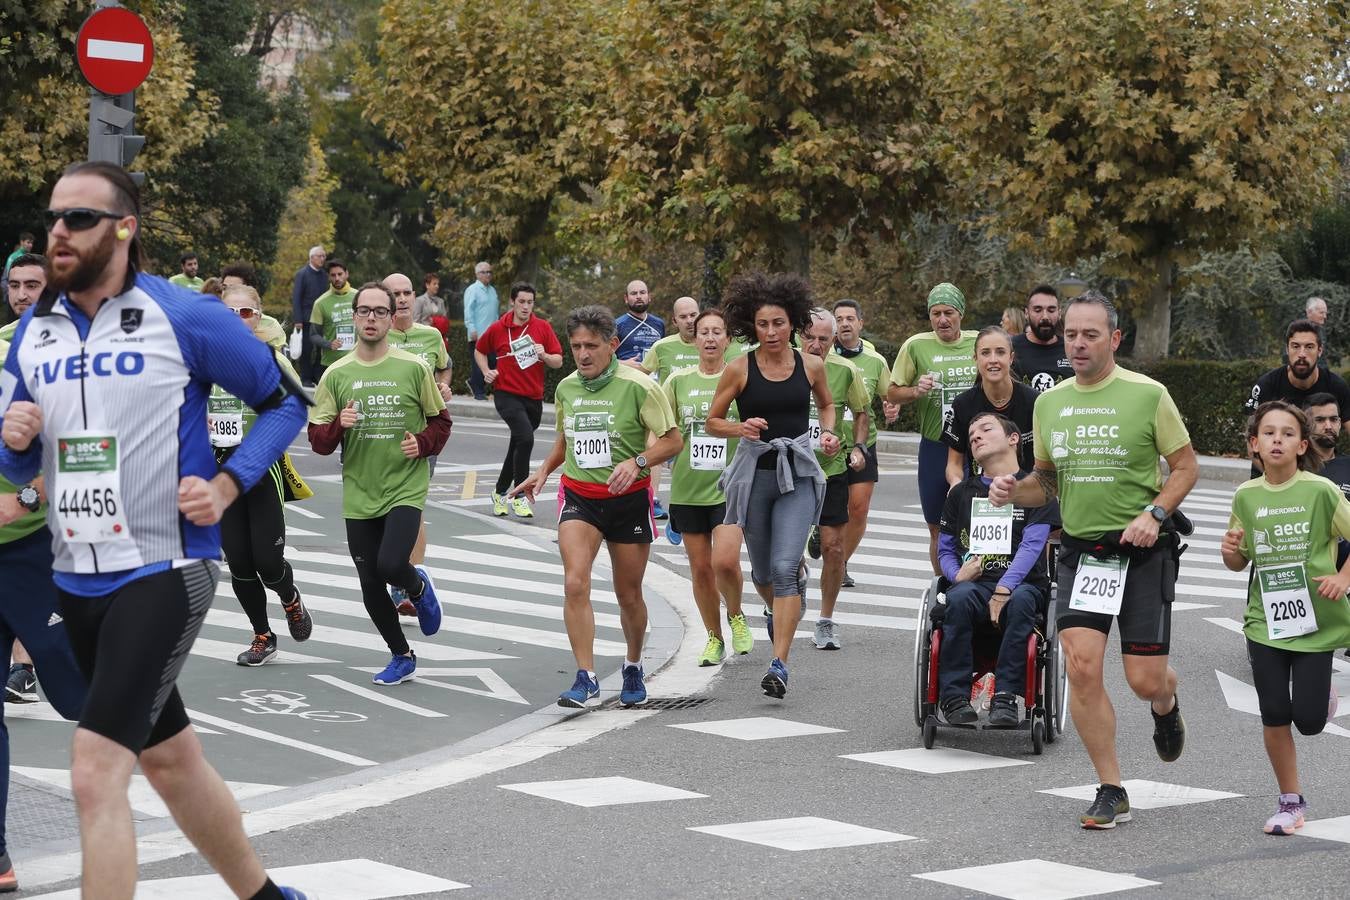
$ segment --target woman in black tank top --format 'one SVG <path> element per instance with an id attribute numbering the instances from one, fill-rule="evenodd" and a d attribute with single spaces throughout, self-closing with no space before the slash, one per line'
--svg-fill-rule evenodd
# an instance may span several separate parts
<path id="1" fill-rule="evenodd" d="M 788 678 L 786 660 L 804 605 L 806 571 L 802 553 L 809 532 L 818 517 L 825 479 L 809 445 L 809 405 L 814 393 L 822 434 L 822 451 L 838 452 L 838 438 L 833 433 L 836 415 L 821 359 L 802 354 L 792 346 L 793 337 L 807 329 L 813 304 L 809 286 L 802 277 L 790 274 L 755 274 L 734 278 L 728 286 L 723 311 L 730 335 L 754 346 L 745 356 L 731 361 L 723 372 L 705 426 L 708 434 L 742 439 L 724 479 L 728 505 L 727 524 L 741 524 L 751 561 L 751 579 L 764 601 L 775 656 L 760 684 L 766 696 L 784 697 Z M 740 423 L 730 423 L 725 417 L 733 399 L 737 404 Z"/>

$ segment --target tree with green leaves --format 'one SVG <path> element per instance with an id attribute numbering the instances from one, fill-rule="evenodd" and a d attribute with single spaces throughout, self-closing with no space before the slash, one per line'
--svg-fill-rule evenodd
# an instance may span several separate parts
<path id="1" fill-rule="evenodd" d="M 87 158 L 89 88 L 77 68 L 74 38 L 93 5 L 75 0 L 0 0 L 0 125 L 0 222 L 13 231 L 39 230 L 45 196 L 65 166 Z M 137 94 L 136 131 L 148 138 L 144 150 L 136 159 L 135 167 L 146 172 L 153 187 L 174 178 L 184 157 L 205 140 L 215 115 L 216 97 L 196 78 L 194 60 L 167 3 L 145 3 L 141 8 L 156 44 L 156 65 Z"/>
<path id="2" fill-rule="evenodd" d="M 945 130 L 941 159 L 960 196 L 1016 248 L 1031 248 L 1066 265 L 1081 257 L 1103 256 L 1112 272 L 1132 278 L 1140 289 L 1130 292 L 1137 324 L 1135 355 L 1146 360 L 1168 353 L 1174 272 L 1204 252 L 1231 250 L 1289 226 L 1327 196 L 1338 174 L 1337 154 L 1345 148 L 1345 20 L 1334 4 L 1297 0 L 1214 0 L 1204 3 L 1141 3 L 1134 0 L 1043 0 L 1011 9 L 1003 0 L 974 0 L 953 8 L 951 26 L 931 33 L 931 70 Z"/>
<path id="3" fill-rule="evenodd" d="M 280 317 L 291 316 L 289 288 L 298 269 L 307 263 L 309 249 L 316 245 L 333 248 L 336 228 L 336 216 L 330 201 L 338 180 L 329 172 L 322 149 L 316 139 L 310 138 L 306 171 L 301 183 L 289 191 L 284 212 L 279 223 L 275 258 L 269 269 L 269 280 L 275 287 L 267 311 Z"/>
<path id="4" fill-rule="evenodd" d="M 807 273 L 812 248 L 861 247 L 859 239 L 869 235 L 894 236 L 908 210 L 926 196 L 934 175 L 922 151 L 931 118 L 924 90 L 922 22 L 936 6 L 921 0 L 878 0 L 863 4 L 824 0 L 630 0 L 608 35 L 605 107 L 592 118 L 609 151 L 598 224 L 612 234 L 650 233 L 656 240 L 683 240 L 722 249 L 729 267 L 755 254 L 771 265 Z"/>
<path id="5" fill-rule="evenodd" d="M 610 5 L 599 0 L 526 0 L 508 5 L 485 0 L 388 0 L 381 11 L 378 66 L 370 67 L 356 80 L 367 118 L 381 128 L 395 146 L 380 158 L 384 169 L 399 183 L 428 191 L 436 212 L 431 242 L 460 267 L 485 257 L 526 278 L 537 274 L 540 258 L 554 244 L 550 220 L 557 202 L 563 198 L 586 199 L 586 187 L 598 179 L 600 158 L 583 118 L 601 87 L 596 36 Z"/>

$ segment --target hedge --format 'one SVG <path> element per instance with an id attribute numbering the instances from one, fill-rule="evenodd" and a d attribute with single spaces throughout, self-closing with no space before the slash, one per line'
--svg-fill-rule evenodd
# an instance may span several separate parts
<path id="1" fill-rule="evenodd" d="M 1245 417 L 1242 412 L 1242 405 L 1251 386 L 1261 374 L 1273 367 L 1274 361 L 1244 360 L 1231 362 L 1171 359 L 1138 368 L 1126 359 L 1121 362 L 1126 367 L 1140 371 L 1167 386 L 1187 425 L 1196 451 L 1206 455 L 1245 455 Z M 453 389 L 459 393 L 468 393 L 467 375 L 471 362 L 467 344 L 467 333 L 461 323 L 451 323 L 449 334 L 449 351 L 453 367 Z M 565 340 L 563 346 L 563 366 L 546 372 L 545 400 L 550 403 L 557 383 L 576 368 Z M 917 431 L 917 421 L 912 406 L 903 407 L 896 422 L 883 428 L 888 431 L 909 432 Z M 878 352 L 888 360 L 894 360 L 900 344 L 872 338 Z M 874 412 L 879 417 L 881 412 L 879 401 Z"/>

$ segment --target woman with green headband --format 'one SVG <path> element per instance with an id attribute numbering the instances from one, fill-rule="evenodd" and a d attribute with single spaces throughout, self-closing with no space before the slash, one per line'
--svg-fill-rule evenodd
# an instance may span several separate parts
<path id="1" fill-rule="evenodd" d="M 640 656 L 648 618 L 641 587 L 656 529 L 652 517 L 651 468 L 677 456 L 684 444 L 669 403 L 659 385 L 636 368 L 620 365 L 614 355 L 618 342 L 614 317 L 605 307 L 592 305 L 571 311 L 564 326 L 577 370 L 560 382 L 554 394 L 557 438 L 548 458 L 528 480 L 514 488 L 508 496 L 524 493 L 531 502 L 542 492 L 550 473 L 562 466 L 563 501 L 559 516 L 558 540 L 565 578 L 564 620 L 578 667 L 573 685 L 559 696 L 558 706 L 584 709 L 598 701 L 599 685 L 594 662 L 595 623 L 590 593 L 591 571 L 602 542 L 608 547 L 621 623 L 627 645 L 620 702 L 630 707 L 647 701 Z M 657 439 L 647 448 L 648 434 Z"/>
<path id="2" fill-rule="evenodd" d="M 918 485 L 923 513 L 930 535 L 930 561 L 935 574 L 940 573 L 937 557 L 938 526 L 948 486 L 946 477 L 947 447 L 942 441 L 943 426 L 955 399 L 974 384 L 978 372 L 973 358 L 977 331 L 960 329 L 967 302 L 961 291 L 951 283 L 940 283 L 929 292 L 927 304 L 932 331 L 915 334 L 905 341 L 896 358 L 887 399 L 897 405 L 915 403 L 919 422 Z"/>

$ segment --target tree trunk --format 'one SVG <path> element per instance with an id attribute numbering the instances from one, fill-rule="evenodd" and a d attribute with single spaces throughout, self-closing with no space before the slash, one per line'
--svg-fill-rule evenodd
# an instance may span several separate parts
<path id="1" fill-rule="evenodd" d="M 705 308 L 719 306 L 721 302 L 724 280 L 721 268 L 726 256 L 725 244 L 718 239 L 705 243 L 703 250 L 703 271 L 701 307 Z"/>
<path id="2" fill-rule="evenodd" d="M 804 222 L 784 223 L 781 230 L 781 245 L 782 263 L 784 271 L 796 273 L 807 279 L 810 275 L 810 237 Z"/>
<path id="3" fill-rule="evenodd" d="M 542 254 L 540 248 L 548 232 L 551 208 L 551 201 L 547 200 L 534 204 L 522 218 L 514 241 L 525 248 L 519 254 L 512 281 L 525 281 L 538 286 Z"/>
<path id="4" fill-rule="evenodd" d="M 1132 359 L 1146 363 L 1166 358 L 1169 350 L 1171 317 L 1170 298 L 1172 282 L 1172 263 L 1168 254 L 1163 253 L 1152 260 L 1153 278 L 1149 286 L 1145 302 L 1136 315 L 1136 334 Z"/>

